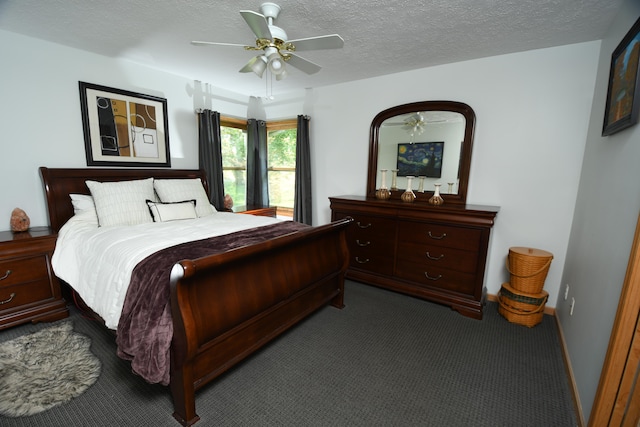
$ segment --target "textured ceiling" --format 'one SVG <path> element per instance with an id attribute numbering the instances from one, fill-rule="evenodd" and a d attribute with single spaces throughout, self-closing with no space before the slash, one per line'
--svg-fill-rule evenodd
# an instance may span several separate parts
<path id="1" fill-rule="evenodd" d="M 273 80 L 272 91 L 276 95 L 303 89 L 356 80 L 436 65 L 502 54 L 602 39 L 624 0 L 399 0 L 395 1 L 317 0 L 279 0 L 282 11 L 275 24 L 283 28 L 291 39 L 339 33 L 346 42 L 343 49 L 304 52 L 299 55 L 324 67 L 319 73 L 309 76 L 289 66 L 289 77 L 279 82 Z M 246 95 L 265 97 L 267 80 L 252 73 L 242 74 L 237 71 L 256 53 L 229 46 L 192 46 L 190 40 L 201 40 L 254 45 L 255 37 L 239 13 L 240 9 L 259 11 L 260 0 L 123 0 L 97 1 L 79 0 L 0 0 L 0 29 L 14 32 L 111 57 L 119 57 Z"/>

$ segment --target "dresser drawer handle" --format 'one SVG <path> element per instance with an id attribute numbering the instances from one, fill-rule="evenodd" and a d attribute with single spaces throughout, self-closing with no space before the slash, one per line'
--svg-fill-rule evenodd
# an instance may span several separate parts
<path id="1" fill-rule="evenodd" d="M 9 276 L 12 272 L 11 270 L 7 270 L 5 274 L 1 277 L 0 276 L 0 280 L 3 280 L 9 277 Z"/>
<path id="2" fill-rule="evenodd" d="M 366 223 L 368 224 L 364 225 L 359 221 L 356 223 L 358 227 L 364 229 L 369 228 L 372 224 L 370 223 Z"/>
<path id="3" fill-rule="evenodd" d="M 362 242 L 358 239 L 357 238 L 356 243 L 357 245 L 362 247 L 370 245 L 370 241 Z"/>
<path id="4" fill-rule="evenodd" d="M 439 260 L 443 258 L 446 255 L 442 254 L 437 257 L 432 256 L 427 250 L 426 255 L 426 257 L 432 260 Z"/>
<path id="5" fill-rule="evenodd" d="M 428 233 L 428 236 L 433 239 L 440 240 L 446 237 L 446 233 L 441 234 L 443 235 L 437 236 L 432 234 L 430 230 Z"/>
<path id="6" fill-rule="evenodd" d="M 433 277 L 428 274 L 428 272 L 424 272 L 426 278 L 433 281 L 440 280 L 438 279 L 442 278 L 442 275 L 438 275 L 437 277 Z"/>
<path id="7" fill-rule="evenodd" d="M 15 296 L 16 295 L 15 293 L 11 293 L 9 298 L 7 300 L 1 301 L 0 300 L 0 305 L 6 304 L 11 302 Z"/>
<path id="8" fill-rule="evenodd" d="M 356 256 L 355 258 L 356 262 L 361 263 L 359 264 L 364 264 L 370 261 L 368 258 L 363 260 L 362 260 L 358 257 Z"/>

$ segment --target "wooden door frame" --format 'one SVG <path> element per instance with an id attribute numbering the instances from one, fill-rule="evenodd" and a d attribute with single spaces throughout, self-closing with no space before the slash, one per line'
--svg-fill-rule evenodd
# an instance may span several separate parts
<path id="1" fill-rule="evenodd" d="M 640 309 L 640 217 L 639 217 L 635 233 L 623 286 L 605 360 L 601 374 L 598 387 L 588 423 L 588 427 L 610 426 L 613 420 L 622 418 L 620 412 L 624 410 L 626 405 L 620 405 L 617 401 L 619 395 L 627 395 L 632 391 L 621 388 L 622 379 L 627 360 L 631 349 L 633 339 L 636 332 L 636 326 Z"/>

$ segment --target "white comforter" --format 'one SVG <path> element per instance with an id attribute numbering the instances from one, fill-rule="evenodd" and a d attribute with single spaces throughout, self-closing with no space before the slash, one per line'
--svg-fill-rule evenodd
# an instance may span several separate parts
<path id="1" fill-rule="evenodd" d="M 202 218 L 159 223 L 149 223 L 132 226 L 98 227 L 95 214 L 83 213 L 73 216 L 60 230 L 52 260 L 52 266 L 56 276 L 68 283 L 96 313 L 103 318 L 108 328 L 116 330 L 133 270 L 138 263 L 151 254 L 162 249 L 189 241 L 207 238 L 278 222 L 276 218 L 218 212 Z"/>

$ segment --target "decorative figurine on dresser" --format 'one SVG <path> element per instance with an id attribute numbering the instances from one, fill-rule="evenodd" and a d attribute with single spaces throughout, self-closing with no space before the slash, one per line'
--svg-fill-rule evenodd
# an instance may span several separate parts
<path id="1" fill-rule="evenodd" d="M 447 305 L 466 316 L 481 320 L 486 293 L 484 282 L 485 269 L 491 229 L 499 208 L 494 206 L 466 205 L 466 199 L 472 151 L 475 114 L 467 104 L 449 101 L 426 101 L 397 106 L 381 112 L 373 119 L 370 130 L 370 147 L 366 196 L 348 196 L 330 197 L 332 221 L 347 217 L 355 219 L 346 232 L 351 259 L 346 278 Z M 420 189 L 410 204 L 402 195 L 411 190 L 411 180 L 416 176 L 420 177 Z M 392 187 L 388 198 L 380 197 L 380 189 L 386 189 L 385 175 L 388 170 L 394 171 Z M 419 141 L 414 141 L 417 116 L 420 121 Z M 443 193 L 442 183 L 448 184 Z"/>
<path id="2" fill-rule="evenodd" d="M 60 285 L 52 270 L 50 262 L 57 236 L 49 227 L 29 227 L 29 221 L 23 211 L 13 211 L 10 231 L 0 231 L 0 330 L 26 322 L 53 321 L 67 317 L 69 313 L 65 301 L 62 297 Z"/>

